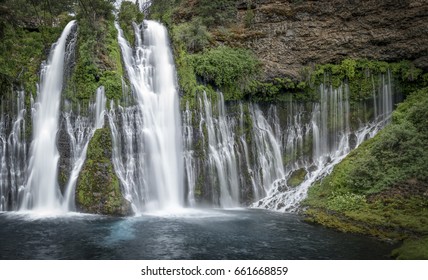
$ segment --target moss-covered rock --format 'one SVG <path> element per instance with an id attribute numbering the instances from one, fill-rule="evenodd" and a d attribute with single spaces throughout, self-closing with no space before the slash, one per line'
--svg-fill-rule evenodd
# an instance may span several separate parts
<path id="1" fill-rule="evenodd" d="M 119 180 L 115 173 L 113 165 L 111 160 L 112 156 L 112 144 L 111 133 L 108 126 L 96 131 L 88 146 L 87 157 L 86 161 L 79 176 L 76 188 L 76 205 L 79 211 L 87 213 L 110 215 L 119 216 L 123 216 L 131 214 L 130 204 L 122 195 Z"/>
<path id="2" fill-rule="evenodd" d="M 392 256 L 398 258 L 396 259 L 409 260 L 424 260 L 428 259 L 428 236 L 425 236 L 425 237 L 417 239 L 411 239 L 404 241 L 403 245 L 399 248 L 395 249 L 392 253 Z"/>
<path id="3" fill-rule="evenodd" d="M 287 181 L 288 186 L 293 187 L 295 187 L 301 184 L 304 180 L 307 173 L 307 171 L 303 168 L 296 170 L 293 172 L 292 173 Z"/>

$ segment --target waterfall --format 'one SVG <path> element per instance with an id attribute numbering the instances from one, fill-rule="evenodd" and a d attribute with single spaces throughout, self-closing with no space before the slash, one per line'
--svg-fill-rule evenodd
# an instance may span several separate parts
<path id="1" fill-rule="evenodd" d="M 96 129 L 101 128 L 104 126 L 104 118 L 106 107 L 106 101 L 105 90 L 103 86 L 101 86 L 97 89 L 96 93 L 95 112 L 95 127 Z"/>
<path id="2" fill-rule="evenodd" d="M 263 115 L 260 109 L 255 105 L 251 105 L 251 112 L 254 126 L 253 131 L 253 137 L 255 144 L 253 153 L 257 161 L 256 166 L 255 180 L 257 185 L 262 187 L 262 193 L 266 194 L 270 189 L 271 185 L 278 179 L 284 177 L 284 170 L 280 144 L 277 137 L 274 133 L 274 131 L 271 126 Z M 274 122 L 272 126 L 279 126 L 278 122 Z M 280 129 L 277 127 L 277 132 Z"/>
<path id="3" fill-rule="evenodd" d="M 208 136 L 208 162 L 211 180 L 219 185 L 220 189 L 219 200 L 219 205 L 223 207 L 232 207 L 239 206 L 239 189 L 240 181 L 238 177 L 237 158 L 235 151 L 235 140 L 233 130 L 235 124 L 226 118 L 224 99 L 222 93 L 218 91 L 217 115 L 219 116 L 215 119 L 212 112 L 213 107 L 211 103 L 208 99 L 204 91 L 202 102 L 204 109 L 202 119 L 205 124 Z M 203 130 L 199 132 L 203 135 Z"/>
<path id="4" fill-rule="evenodd" d="M 130 201 L 137 212 L 145 210 L 162 210 L 178 208 L 184 206 L 183 175 L 183 158 L 180 117 L 175 69 L 165 27 L 155 21 L 144 21 L 144 23 L 134 26 L 136 38 L 136 49 L 132 50 L 122 33 L 120 27 L 116 24 L 119 34 L 118 39 L 122 52 L 123 59 L 127 74 L 132 88 L 132 92 L 137 105 L 131 108 L 121 109 L 122 124 L 121 128 L 114 123 L 117 119 L 114 114 L 109 117 L 112 127 L 114 126 L 114 155 L 115 169 L 125 190 L 125 197 Z M 120 154 L 123 150 L 126 155 L 123 159 Z M 118 133 L 118 129 L 122 129 L 122 133 Z"/>
<path id="5" fill-rule="evenodd" d="M 26 125 L 25 118 L 26 114 L 25 103 L 25 95 L 24 91 L 18 91 L 16 94 L 16 108 L 13 108 L 17 116 L 9 120 L 2 111 L 0 122 L 0 211 L 17 210 L 19 206 L 18 203 L 18 198 L 19 192 L 24 186 L 26 176 L 25 175 L 27 164 L 26 160 L 27 148 L 25 133 Z M 10 133 L 8 133 L 8 125 L 9 121 L 13 124 L 10 129 Z"/>
<path id="6" fill-rule="evenodd" d="M 71 172 L 67 184 L 65 188 L 63 206 L 64 211 L 75 211 L 75 188 L 78 177 L 86 158 L 86 153 L 90 138 L 92 137 L 94 131 L 93 127 L 90 123 L 89 119 L 80 115 L 77 116 L 74 121 L 74 126 L 71 120 L 72 113 L 64 113 L 64 117 L 66 124 L 66 128 L 70 143 L 71 151 L 71 156 L 70 160 Z"/>
<path id="7" fill-rule="evenodd" d="M 59 209 L 61 201 L 61 194 L 58 186 L 57 177 L 57 164 L 59 155 L 56 144 L 56 134 L 58 130 L 59 108 L 63 84 L 64 62 L 67 38 L 75 24 L 75 21 L 71 21 L 65 28 L 59 39 L 52 49 L 47 64 L 43 65 L 41 72 L 40 85 L 38 92 L 37 101 L 34 105 L 33 110 L 33 140 L 31 145 L 28 178 L 24 192 L 25 192 L 21 208 L 26 209 L 45 210 L 50 211 Z"/>
<path id="8" fill-rule="evenodd" d="M 365 116 L 360 117 L 359 127 L 353 131 L 351 130 L 350 119 L 349 89 L 346 84 L 334 90 L 331 86 L 320 85 L 320 102 L 312 105 L 309 121 L 305 124 L 301 113 L 304 108 L 300 108 L 298 113 L 291 109 L 288 119 L 293 119 L 293 123 L 289 122 L 286 131 L 286 155 L 292 155 L 290 162 L 286 164 L 285 178 L 279 178 L 274 182 L 268 195 L 257 202 L 252 206 L 275 210 L 292 212 L 297 210 L 300 202 L 305 198 L 309 187 L 316 181 L 331 173 L 333 167 L 343 159 L 352 149 L 357 147 L 365 140 L 374 136 L 389 121 L 392 111 L 393 97 L 390 73 L 381 77 L 380 90 L 373 90 L 374 109 L 374 115 L 371 120 L 367 122 L 361 121 Z M 309 143 L 312 139 L 312 157 L 295 154 L 296 147 L 303 147 Z M 291 186 L 288 181 L 293 174 L 302 170 L 305 176 L 297 186 Z M 351 138 L 355 142 L 351 146 Z"/>
<path id="9" fill-rule="evenodd" d="M 183 137 L 184 151 L 183 151 L 185 166 L 185 175 L 186 181 L 188 188 L 188 193 L 187 198 L 190 206 L 195 206 L 195 196 L 196 178 L 195 169 L 196 165 L 194 151 L 192 150 L 193 144 L 193 136 L 194 138 L 193 125 L 192 111 L 189 107 L 189 102 L 186 102 L 186 108 L 183 114 Z"/>

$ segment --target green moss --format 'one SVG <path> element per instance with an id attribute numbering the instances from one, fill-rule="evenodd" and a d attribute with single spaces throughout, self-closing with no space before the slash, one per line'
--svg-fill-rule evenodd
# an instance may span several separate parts
<path id="1" fill-rule="evenodd" d="M 304 167 L 293 172 L 290 176 L 287 181 L 287 185 L 291 187 L 295 187 L 301 184 L 304 180 L 307 173 Z"/>
<path id="2" fill-rule="evenodd" d="M 87 158 L 81 172 L 80 172 L 76 188 L 76 204 L 79 210 L 84 212 L 98 214 L 121 216 L 130 214 L 130 204 L 122 196 L 119 180 L 116 175 L 111 161 L 112 153 L 111 133 L 109 127 L 96 130 L 89 144 L 87 152 Z"/>
<path id="3" fill-rule="evenodd" d="M 75 104 L 90 100 L 99 86 L 104 86 L 107 99 L 120 100 L 122 96 L 122 81 L 123 71 L 120 48 L 117 39 L 117 31 L 114 25 L 113 18 L 106 18 L 100 17 L 94 22 L 85 17 L 79 17 L 79 22 L 78 39 L 76 49 L 76 65 L 69 84 L 66 90 L 66 97 Z"/>
<path id="4" fill-rule="evenodd" d="M 135 3 L 124 1 L 121 5 L 118 17 L 120 26 L 124 33 L 124 35 L 128 42 L 132 45 L 135 41 L 135 35 L 133 27 L 133 23 L 139 24 L 143 22 L 144 18 L 144 14 L 140 11 L 138 7 Z"/>
<path id="5" fill-rule="evenodd" d="M 428 153 L 426 149 L 428 142 L 428 117 L 426 108 L 428 107 L 428 88 L 424 88 L 411 94 L 404 103 L 400 104 L 394 113 L 393 122 L 375 137 L 365 142 L 335 167 L 332 173 L 309 189 L 307 200 L 303 201 L 303 206 L 308 207 L 305 213 L 310 221 L 315 222 L 344 231 L 351 231 L 396 240 L 400 240 L 428 235 L 428 202 L 426 198 L 428 175 Z M 413 242 L 404 242 L 409 246 L 396 250 L 396 255 L 405 258 L 427 257 L 414 248 Z"/>
<path id="6" fill-rule="evenodd" d="M 402 260 L 427 260 L 428 258 L 428 236 L 426 236 L 422 238 L 417 238 L 406 240 L 404 241 L 403 245 L 399 248 L 398 248 L 394 250 L 393 249 L 392 256 Z"/>

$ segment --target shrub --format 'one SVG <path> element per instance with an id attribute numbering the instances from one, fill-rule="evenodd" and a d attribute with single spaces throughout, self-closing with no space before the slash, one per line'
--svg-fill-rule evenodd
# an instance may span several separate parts
<path id="1" fill-rule="evenodd" d="M 192 56 L 192 60 L 196 74 L 202 78 L 205 82 L 210 83 L 225 91 L 242 91 L 248 87 L 250 81 L 254 79 L 259 72 L 259 63 L 255 56 L 250 51 L 243 49 L 235 49 L 228 47 L 222 46 L 217 48 L 208 50 L 200 54 L 196 54 Z"/>

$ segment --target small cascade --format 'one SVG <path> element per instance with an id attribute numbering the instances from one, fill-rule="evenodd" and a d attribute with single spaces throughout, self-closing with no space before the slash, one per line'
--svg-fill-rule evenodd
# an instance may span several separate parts
<path id="1" fill-rule="evenodd" d="M 24 192 L 24 197 L 22 202 L 21 209 L 25 210 L 30 209 L 46 211 L 54 211 L 60 209 L 62 197 L 57 180 L 57 164 L 59 155 L 56 144 L 59 118 L 59 107 L 63 83 L 64 63 L 66 52 L 66 45 L 67 39 L 72 30 L 75 25 L 75 21 L 71 21 L 65 28 L 61 36 L 52 49 L 47 64 L 43 65 L 41 72 L 40 85 L 38 92 L 37 101 L 34 105 L 32 114 L 33 118 L 33 140 L 31 145 L 28 178 Z"/>
<path id="2" fill-rule="evenodd" d="M 26 127 L 25 116 L 26 118 L 25 99 L 25 95 L 24 91 L 18 91 L 16 94 L 16 108 L 12 111 L 16 111 L 16 117 L 9 119 L 2 111 L 0 122 L 0 211 L 17 210 L 19 206 L 18 203 L 18 194 L 25 184 L 27 164 L 27 148 L 25 131 Z M 10 132 L 8 128 L 9 123 L 11 124 Z"/>
<path id="3" fill-rule="evenodd" d="M 106 101 L 105 90 L 103 86 L 101 86 L 97 89 L 96 93 L 95 112 L 95 129 L 103 128 L 104 124 L 104 118 L 106 107 Z"/>
<path id="4" fill-rule="evenodd" d="M 119 34 L 118 38 L 125 66 L 131 85 L 132 92 L 137 105 L 129 108 L 120 108 L 121 122 L 120 126 L 115 123 L 119 119 L 111 110 L 109 118 L 112 127 L 115 149 L 114 155 L 115 169 L 125 190 L 125 196 L 132 204 L 137 213 L 146 210 L 165 210 L 177 208 L 184 206 L 183 175 L 183 158 L 180 117 L 174 65 L 165 27 L 155 21 L 144 21 L 144 23 L 134 26 L 136 38 L 136 49 L 132 50 L 122 33 L 120 27 L 116 24 Z M 123 152 L 124 156 L 119 155 Z"/>
<path id="5" fill-rule="evenodd" d="M 389 121 L 392 111 L 393 97 L 390 74 L 382 76 L 380 90 L 374 90 L 373 98 L 374 102 L 374 114 L 370 120 L 364 122 L 364 116 L 360 117 L 359 127 L 352 131 L 350 121 L 350 115 L 357 112 L 351 112 L 349 101 L 349 90 L 346 84 L 334 90 L 331 86 L 320 85 L 320 102 L 313 104 L 312 110 L 307 111 L 305 116 L 304 110 L 300 104 L 299 114 L 290 107 L 285 138 L 285 157 L 289 159 L 286 165 L 285 178 L 277 180 L 266 197 L 253 204 L 254 207 L 266 208 L 274 210 L 292 212 L 297 210 L 300 202 L 305 198 L 309 187 L 316 181 L 330 173 L 335 165 L 341 161 L 351 150 L 357 147 L 365 140 L 374 136 Z M 297 186 L 291 186 L 288 180 L 297 173 L 304 174 Z M 308 148 L 309 142 L 312 142 L 311 156 L 300 151 Z"/>
<path id="6" fill-rule="evenodd" d="M 64 198 L 62 206 L 65 211 L 75 211 L 75 188 L 78 177 L 86 158 L 86 153 L 89 141 L 93 135 L 94 129 L 90 119 L 79 114 L 75 117 L 73 122 L 72 118 L 73 114 L 71 113 L 63 113 L 67 132 L 69 139 L 71 151 L 70 164 L 71 168 L 71 172 L 66 185 L 64 193 Z"/>
<path id="7" fill-rule="evenodd" d="M 78 177 L 86 159 L 87 149 L 90 141 L 96 130 L 102 128 L 104 125 L 104 117 L 106 113 L 106 98 L 103 85 L 97 89 L 95 96 L 95 102 L 89 105 L 89 116 L 84 116 L 88 114 L 81 114 L 78 109 L 78 113 L 68 112 L 63 113 L 63 117 L 70 147 L 70 163 L 71 171 L 66 185 L 64 191 L 64 199 L 62 205 L 63 211 L 75 211 L 75 190 Z"/>
<path id="8" fill-rule="evenodd" d="M 256 197 L 262 194 L 267 195 L 272 185 L 276 180 L 284 177 L 284 170 L 280 144 L 279 145 L 278 136 L 274 134 L 274 130 L 263 115 L 260 109 L 255 104 L 250 107 L 253 123 L 253 140 L 255 144 L 253 147 L 253 154 L 255 158 L 256 164 L 253 170 L 255 170 L 254 177 L 257 185 L 261 190 Z M 274 117 L 273 127 L 279 132 L 279 125 L 276 117 Z M 272 110 L 277 111 L 274 109 L 270 109 Z"/>
<path id="9" fill-rule="evenodd" d="M 217 115 L 217 119 L 213 115 L 213 107 L 211 103 L 208 99 L 205 91 L 202 98 L 203 110 L 202 120 L 205 124 L 201 129 L 205 127 L 207 131 L 208 149 L 208 162 L 210 178 L 211 183 L 219 185 L 219 205 L 222 207 L 234 207 L 239 206 L 239 191 L 240 181 L 238 175 L 238 169 L 237 156 L 235 152 L 235 138 L 233 131 L 235 124 L 232 120 L 228 120 L 226 116 L 223 94 L 218 91 Z M 203 130 L 199 133 L 204 134 Z"/>
<path id="10" fill-rule="evenodd" d="M 184 147 L 183 151 L 185 166 L 185 175 L 188 191 L 187 197 L 189 206 L 195 206 L 196 202 L 195 203 L 195 198 L 196 176 L 195 171 L 196 165 L 193 148 L 193 137 L 194 139 L 192 111 L 189 108 L 189 102 L 187 102 L 185 111 L 183 113 L 183 143 Z"/>

